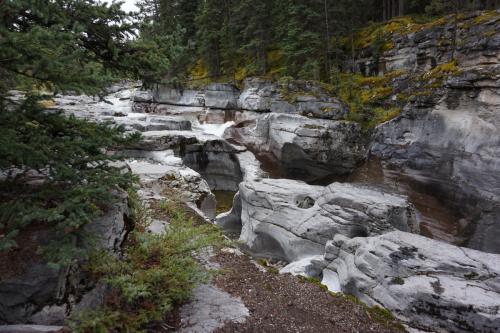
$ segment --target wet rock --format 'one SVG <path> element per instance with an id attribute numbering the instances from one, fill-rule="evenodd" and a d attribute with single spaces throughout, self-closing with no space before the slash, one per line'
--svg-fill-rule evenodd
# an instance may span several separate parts
<path id="1" fill-rule="evenodd" d="M 352 294 L 369 305 L 381 305 L 412 327 L 424 330 L 435 331 L 445 330 L 452 332 L 495 332 L 500 326 L 500 271 L 497 264 L 500 256 L 458 247 L 416 235 L 398 231 L 377 236 L 349 239 L 342 235 L 338 235 L 327 244 L 325 257 L 330 263 L 324 272 L 335 276 L 343 292 Z"/>
<path id="2" fill-rule="evenodd" d="M 239 183 L 243 180 L 243 176 L 237 156 L 235 155 L 246 150 L 242 147 L 238 148 L 222 140 L 210 140 L 204 142 L 188 145 L 186 145 L 181 153 L 183 163 L 201 174 L 208 181 L 210 188 L 215 190 L 232 191 L 237 190 Z"/>
<path id="3" fill-rule="evenodd" d="M 500 212 L 499 207 L 495 203 L 500 202 L 500 177 L 497 171 L 500 167 L 500 139 L 497 134 L 500 129 L 500 95 L 489 88 L 482 89 L 471 95 L 465 92 L 468 86 L 476 86 L 481 82 L 486 85 L 486 81 L 482 80 L 476 81 L 476 76 L 463 75 L 458 81 L 454 81 L 453 85 L 460 85 L 462 90 L 453 90 L 455 94 L 448 93 L 448 97 L 434 107 L 418 108 L 409 108 L 399 117 L 378 127 L 373 137 L 371 153 L 404 169 L 406 173 L 413 175 L 418 182 L 441 194 L 445 202 L 465 215 L 476 215 L 476 229 L 471 238 L 475 238 L 475 234 L 484 234 L 485 228 L 490 222 L 479 223 L 486 210 Z M 483 242 L 473 242 L 469 244 L 477 249 L 489 252 L 500 252 L 500 244 L 496 239 L 485 237 Z M 496 223 L 496 233 L 500 232 L 500 224 Z M 494 231 L 489 225 L 487 230 Z M 465 84 L 462 80 L 467 80 Z"/>
<path id="4" fill-rule="evenodd" d="M 241 222 L 241 200 L 238 192 L 233 199 L 233 204 L 231 210 L 228 212 L 220 214 L 216 217 L 216 224 L 221 227 L 224 232 L 229 234 L 240 235 L 242 227 Z"/>
<path id="5" fill-rule="evenodd" d="M 364 237 L 383 233 L 398 229 L 406 231 L 417 231 L 418 227 L 412 205 L 402 196 L 382 192 L 365 187 L 347 184 L 335 183 L 325 187 L 308 185 L 298 181 L 279 179 L 260 179 L 253 181 L 247 181 L 240 184 L 241 212 L 241 220 L 242 230 L 240 238 L 252 252 L 261 256 L 282 259 L 288 262 L 292 262 L 308 257 L 322 254 L 326 243 L 336 235 L 341 234 L 350 237 Z M 313 199 L 314 204 L 306 209 L 300 207 L 305 198 Z"/>

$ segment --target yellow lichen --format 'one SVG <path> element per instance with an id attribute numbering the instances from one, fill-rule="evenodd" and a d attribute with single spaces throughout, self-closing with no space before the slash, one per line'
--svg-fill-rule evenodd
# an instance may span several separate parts
<path id="1" fill-rule="evenodd" d="M 500 13 L 494 10 L 489 10 L 491 11 L 485 11 L 478 16 L 474 18 L 473 22 L 477 25 L 477 24 L 481 24 L 500 16 Z"/>
<path id="2" fill-rule="evenodd" d="M 438 80 L 450 75 L 455 75 L 459 73 L 460 72 L 457 61 L 456 60 L 452 60 L 451 62 L 445 63 L 439 65 L 427 72 L 423 74 L 422 78 L 428 80 L 433 79 Z"/>

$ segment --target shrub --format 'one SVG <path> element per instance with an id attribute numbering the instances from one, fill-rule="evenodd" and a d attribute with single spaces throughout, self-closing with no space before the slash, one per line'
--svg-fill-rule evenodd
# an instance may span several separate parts
<path id="1" fill-rule="evenodd" d="M 178 210 L 171 217 L 170 221 L 163 234 L 153 234 L 146 232 L 150 219 L 147 214 L 140 213 L 144 218 L 137 221 L 136 228 L 129 236 L 123 257 L 119 258 L 108 253 L 100 253 L 93 256 L 88 268 L 96 278 L 106 283 L 109 287 L 104 306 L 100 309 L 84 312 L 73 317 L 70 323 L 73 332 L 87 333 L 92 332 L 140 332 L 150 323 L 161 320 L 177 305 L 188 300 L 195 286 L 209 277 L 209 273 L 193 258 L 193 254 L 211 246 L 220 246 L 225 243 L 221 232 L 214 226 L 209 224 L 197 225 L 187 218 L 182 210 Z"/>

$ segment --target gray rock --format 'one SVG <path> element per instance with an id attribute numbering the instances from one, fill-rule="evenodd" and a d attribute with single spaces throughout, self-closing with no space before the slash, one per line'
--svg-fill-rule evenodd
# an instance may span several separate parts
<path id="1" fill-rule="evenodd" d="M 85 275 L 77 264 L 68 267 L 56 269 L 44 263 L 35 262 L 26 266 L 24 271 L 14 276 L 2 279 L 0 283 L 0 323 L 31 323 L 47 325 L 62 324 L 68 314 L 71 306 L 68 302 L 70 292 L 76 297 L 82 296 L 90 286 L 86 284 Z M 116 202 L 110 206 L 100 218 L 85 226 L 85 231 L 94 236 L 91 243 L 83 246 L 97 246 L 112 252 L 119 251 L 127 230 L 125 219 L 128 214 L 127 195 L 123 192 L 116 192 Z M 36 233 L 36 239 L 42 246 L 51 240 L 51 231 Z"/>
<path id="2" fill-rule="evenodd" d="M 143 187 L 150 189 L 156 194 L 154 198 L 165 196 L 165 191 L 172 192 L 171 194 L 178 195 L 180 199 L 193 203 L 203 212 L 205 216 L 211 219 L 215 217 L 216 202 L 215 197 L 212 193 L 209 186 L 199 173 L 183 165 L 180 159 L 171 156 L 171 158 L 163 160 L 163 163 L 144 160 L 132 160 L 127 163 L 134 174 L 139 175 Z"/>
<path id="3" fill-rule="evenodd" d="M 285 89 L 277 83 L 257 78 L 247 78 L 244 83 L 244 88 L 238 100 L 238 107 L 245 110 L 294 114 L 300 114 L 316 118 L 331 119 L 337 120 L 344 118 L 347 113 L 347 108 L 338 100 L 330 96 L 318 86 L 311 83 L 302 84 L 294 83 L 298 86 L 290 85 Z M 298 95 L 294 100 L 288 100 L 283 96 L 285 93 Z"/>
<path id="4" fill-rule="evenodd" d="M 236 156 L 245 150 L 229 144 L 223 140 L 211 140 L 200 143 L 186 145 L 181 154 L 183 163 L 199 173 L 208 181 L 210 188 L 216 190 L 233 191 L 237 190 L 239 183 L 243 180 L 243 176 L 240 164 Z"/>
<path id="5" fill-rule="evenodd" d="M 222 228 L 226 233 L 231 234 L 240 235 L 242 227 L 241 222 L 241 210 L 242 210 L 240 197 L 239 192 L 233 197 L 233 204 L 231 210 L 228 212 L 220 214 L 216 217 L 216 224 Z"/>
<path id="6" fill-rule="evenodd" d="M 193 300 L 181 308 L 181 328 L 178 333 L 210 333 L 221 327 L 227 322 L 243 323 L 249 315 L 249 311 L 240 299 L 233 297 L 229 294 L 212 285 L 201 285 L 194 290 Z"/>
<path id="7" fill-rule="evenodd" d="M 223 109 L 233 109 L 237 108 L 237 104 L 239 94 L 239 90 L 232 85 L 226 84 L 214 83 L 216 84 L 211 84 L 205 88 L 204 95 L 205 106 L 210 108 Z"/>
<path id="8" fill-rule="evenodd" d="M 291 262 L 323 253 L 325 244 L 337 234 L 341 234 L 351 237 L 374 235 L 391 231 L 397 228 L 406 231 L 417 231 L 418 227 L 412 205 L 403 197 L 374 190 L 365 187 L 347 184 L 334 183 L 327 187 L 313 186 L 297 181 L 278 179 L 260 179 L 243 182 L 240 186 L 242 232 L 240 238 L 252 252 L 260 256 L 276 258 Z"/>
<path id="9" fill-rule="evenodd" d="M 152 92 L 154 102 L 163 104 L 167 104 L 189 106 L 205 106 L 204 96 L 200 92 L 193 90 L 184 90 L 176 89 L 166 85 L 156 85 Z"/>
<path id="10" fill-rule="evenodd" d="M 136 102 L 145 103 L 149 103 L 153 102 L 153 94 L 151 91 L 145 90 L 137 90 L 134 95 L 132 99 Z"/>
<path id="11" fill-rule="evenodd" d="M 481 237 L 483 242 L 471 242 L 469 245 L 477 249 L 489 252 L 500 252 L 500 244 L 495 237 L 484 237 L 486 231 L 492 235 L 500 233 L 500 224 L 496 222 L 496 227 L 491 227 L 491 219 L 484 215 L 487 211 L 500 213 L 500 209 L 496 203 L 500 202 L 500 177 L 497 171 L 500 167 L 500 138 L 498 134 L 500 127 L 500 95 L 489 89 L 482 89 L 470 97 L 466 91 L 450 93 L 436 106 L 429 108 L 409 108 L 399 117 L 378 127 L 374 135 L 371 153 L 391 163 L 402 167 L 406 173 L 413 175 L 418 182 L 442 194 L 444 201 L 465 215 L 480 215 L 475 224 L 475 231 L 471 233 L 473 238 Z M 471 85 L 478 85 L 477 81 L 471 81 Z M 466 83 L 459 83 L 464 88 Z"/>
<path id="12" fill-rule="evenodd" d="M 496 332 L 500 326 L 500 271 L 498 267 L 500 256 L 458 247 L 416 235 L 398 231 L 377 236 L 349 239 L 342 235 L 335 236 L 334 240 L 327 244 L 325 257 L 330 263 L 324 271 L 336 277 L 342 291 L 354 295 L 369 305 L 382 305 L 410 326 L 427 331 L 473 332 Z"/>
<path id="13" fill-rule="evenodd" d="M 62 326 L 54 326 L 34 325 L 0 325 L 0 333 L 60 333 L 69 332 Z"/>
<path id="14" fill-rule="evenodd" d="M 350 122 L 312 119 L 296 115 L 277 114 L 271 113 L 263 116 L 258 119 L 255 127 L 234 127 L 226 130 L 224 137 L 233 139 L 259 152 L 270 152 L 276 157 L 286 171 L 288 177 L 310 181 L 320 179 L 330 175 L 339 175 L 349 173 L 366 158 L 367 151 L 364 138 L 358 125 Z"/>

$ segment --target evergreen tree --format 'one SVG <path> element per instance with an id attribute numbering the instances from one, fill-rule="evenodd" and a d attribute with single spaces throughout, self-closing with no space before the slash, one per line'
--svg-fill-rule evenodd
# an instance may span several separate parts
<path id="1" fill-rule="evenodd" d="M 189 65 L 195 61 L 195 47 L 196 34 L 195 17 L 200 0 L 142 0 L 137 3 L 141 25 L 141 34 L 151 40 L 155 40 L 166 49 L 164 56 L 168 57 L 170 65 L 168 72 L 165 73 L 166 79 L 171 82 L 183 79 Z"/>
<path id="2" fill-rule="evenodd" d="M 280 44 L 285 56 L 287 75 L 307 79 L 319 79 L 320 75 L 320 63 L 322 56 L 321 52 L 324 39 L 322 38 L 321 27 L 323 7 L 323 2 L 318 0 L 312 0 L 307 2 L 299 0 L 288 0 L 281 3 L 285 10 L 281 12 L 281 29 L 279 33 Z"/>
<path id="3" fill-rule="evenodd" d="M 267 71 L 267 54 L 271 47 L 273 32 L 272 30 L 274 1 L 258 0 L 241 0 L 236 8 L 235 21 L 238 33 L 236 35 L 240 37 L 239 44 L 239 50 L 250 65 L 247 65 L 248 72 L 257 75 L 264 75 Z"/>
<path id="4" fill-rule="evenodd" d="M 116 159 L 105 153 L 109 149 L 137 138 L 124 136 L 123 130 L 66 117 L 59 113 L 45 111 L 36 92 L 41 88 L 55 92 L 74 91 L 98 94 L 115 79 L 122 77 L 155 81 L 160 79 L 169 66 L 168 58 L 156 41 L 142 38 L 130 39 L 138 27 L 117 4 L 109 6 L 93 0 L 56 0 L 52 1 L 8 0 L 0 3 L 0 236 L 0 250 L 8 250 L 17 245 L 15 241 L 18 234 L 32 223 L 54 229 L 54 241 L 44 250 L 51 260 L 65 263 L 82 254 L 83 227 L 100 215 L 113 200 L 113 192 L 119 188 L 125 188 L 133 184 L 133 176 L 109 164 Z M 9 90 L 14 88 L 26 90 L 26 97 L 18 103 L 9 96 Z M 38 176 L 42 181 L 32 182 L 32 175 Z"/>
<path id="5" fill-rule="evenodd" d="M 195 20 L 197 27 L 197 38 L 198 52 L 208 70 L 210 76 L 216 77 L 222 74 L 222 47 L 221 43 L 222 35 L 222 31 L 224 24 L 225 16 L 223 10 L 223 4 L 224 0 L 205 0 L 200 6 L 198 14 Z"/>

